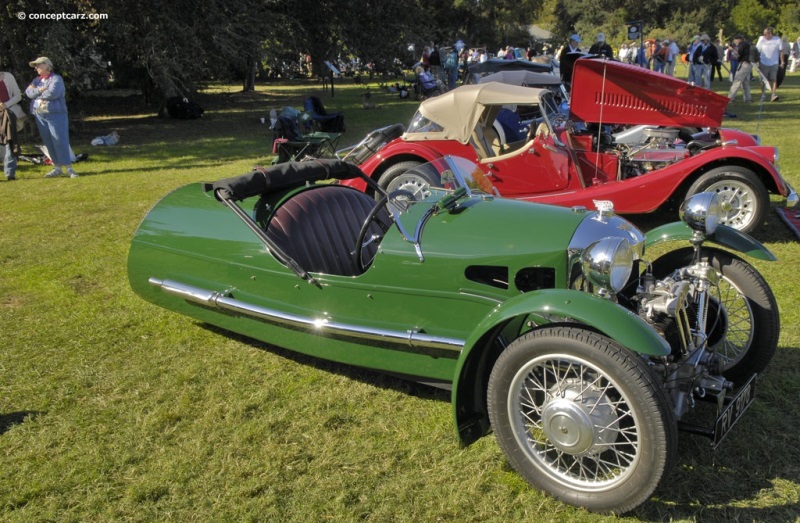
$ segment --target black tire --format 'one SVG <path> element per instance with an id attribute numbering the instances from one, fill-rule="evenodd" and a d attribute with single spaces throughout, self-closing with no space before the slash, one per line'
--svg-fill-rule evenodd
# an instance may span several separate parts
<path id="1" fill-rule="evenodd" d="M 413 160 L 400 162 L 388 168 L 379 178 L 378 184 L 389 193 L 397 191 L 406 191 L 415 195 L 415 199 L 420 200 L 424 198 L 429 191 L 430 185 L 438 186 L 440 183 L 440 178 L 434 169 L 426 170 L 418 169 L 422 162 Z"/>
<path id="2" fill-rule="evenodd" d="M 552 327 L 527 333 L 510 344 L 495 363 L 488 385 L 488 407 L 491 423 L 499 445 L 513 467 L 532 485 L 567 503 L 601 513 L 625 513 L 646 501 L 674 465 L 677 443 L 677 426 L 665 390 L 643 359 L 600 334 L 576 327 Z"/>
<path id="3" fill-rule="evenodd" d="M 700 258 L 713 266 L 720 278 L 720 294 L 712 299 L 712 309 L 709 313 L 709 325 L 713 325 L 709 334 L 709 344 L 724 358 L 723 375 L 738 385 L 742 384 L 754 373 L 760 373 L 765 369 L 775 354 L 780 332 L 780 320 L 776 299 L 768 283 L 749 263 L 727 252 L 715 249 L 704 249 Z M 653 274 L 660 279 L 672 273 L 675 269 L 687 266 L 692 263 L 693 249 L 687 248 L 669 253 L 653 261 Z"/>
<path id="4" fill-rule="evenodd" d="M 750 234 L 763 223 L 770 205 L 769 195 L 763 183 L 753 171 L 744 167 L 736 166 L 723 166 L 711 170 L 703 174 L 688 188 L 686 198 L 697 193 L 708 191 L 717 193 L 725 212 L 723 223 L 741 231 Z"/>

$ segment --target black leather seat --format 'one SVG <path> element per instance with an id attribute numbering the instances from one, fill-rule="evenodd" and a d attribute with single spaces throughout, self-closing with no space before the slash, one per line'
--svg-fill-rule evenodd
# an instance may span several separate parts
<path id="1" fill-rule="evenodd" d="M 271 240 L 308 272 L 347 276 L 354 276 L 362 274 L 355 260 L 356 242 L 361 228 L 376 201 L 362 192 L 341 185 L 321 185 L 297 194 L 280 206 L 274 213 L 268 224 L 266 232 Z M 378 242 L 374 242 L 367 247 L 370 251 L 364 258 L 371 259 L 378 247 Z M 373 234 L 382 234 L 381 230 L 374 221 L 366 238 Z M 378 218 L 385 224 L 391 223 L 387 213 L 384 209 Z"/>

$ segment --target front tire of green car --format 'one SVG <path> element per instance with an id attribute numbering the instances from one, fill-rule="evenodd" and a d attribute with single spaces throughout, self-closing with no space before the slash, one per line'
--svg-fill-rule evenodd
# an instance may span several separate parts
<path id="1" fill-rule="evenodd" d="M 488 386 L 488 405 L 490 420 L 498 442 L 513 468 L 534 486 L 567 503 L 597 512 L 620 514 L 631 510 L 647 500 L 672 467 L 675 459 L 677 440 L 677 426 L 664 389 L 642 358 L 598 333 L 577 327 L 548 327 L 528 333 L 511 343 L 494 364 Z"/>

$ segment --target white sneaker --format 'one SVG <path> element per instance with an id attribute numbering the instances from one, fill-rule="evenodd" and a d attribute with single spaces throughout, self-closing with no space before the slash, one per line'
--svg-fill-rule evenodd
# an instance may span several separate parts
<path id="1" fill-rule="evenodd" d="M 71 168 L 70 167 L 67 171 L 67 175 L 71 178 L 76 178 L 80 176 Z"/>
<path id="2" fill-rule="evenodd" d="M 50 178 L 57 177 L 63 175 L 62 169 L 60 167 L 54 169 L 48 173 L 43 176 L 46 178 Z"/>
<path id="3" fill-rule="evenodd" d="M 762 95 L 760 99 L 761 102 L 762 100 L 762 102 L 766 100 L 766 95 Z"/>

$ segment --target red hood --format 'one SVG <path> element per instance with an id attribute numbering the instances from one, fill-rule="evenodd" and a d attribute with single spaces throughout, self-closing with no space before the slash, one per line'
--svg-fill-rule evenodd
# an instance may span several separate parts
<path id="1" fill-rule="evenodd" d="M 573 119 L 591 123 L 604 123 L 685 127 L 719 127 L 729 100 L 725 97 L 677 78 L 636 66 L 613 61 L 583 58 L 574 63 L 570 109 Z"/>

